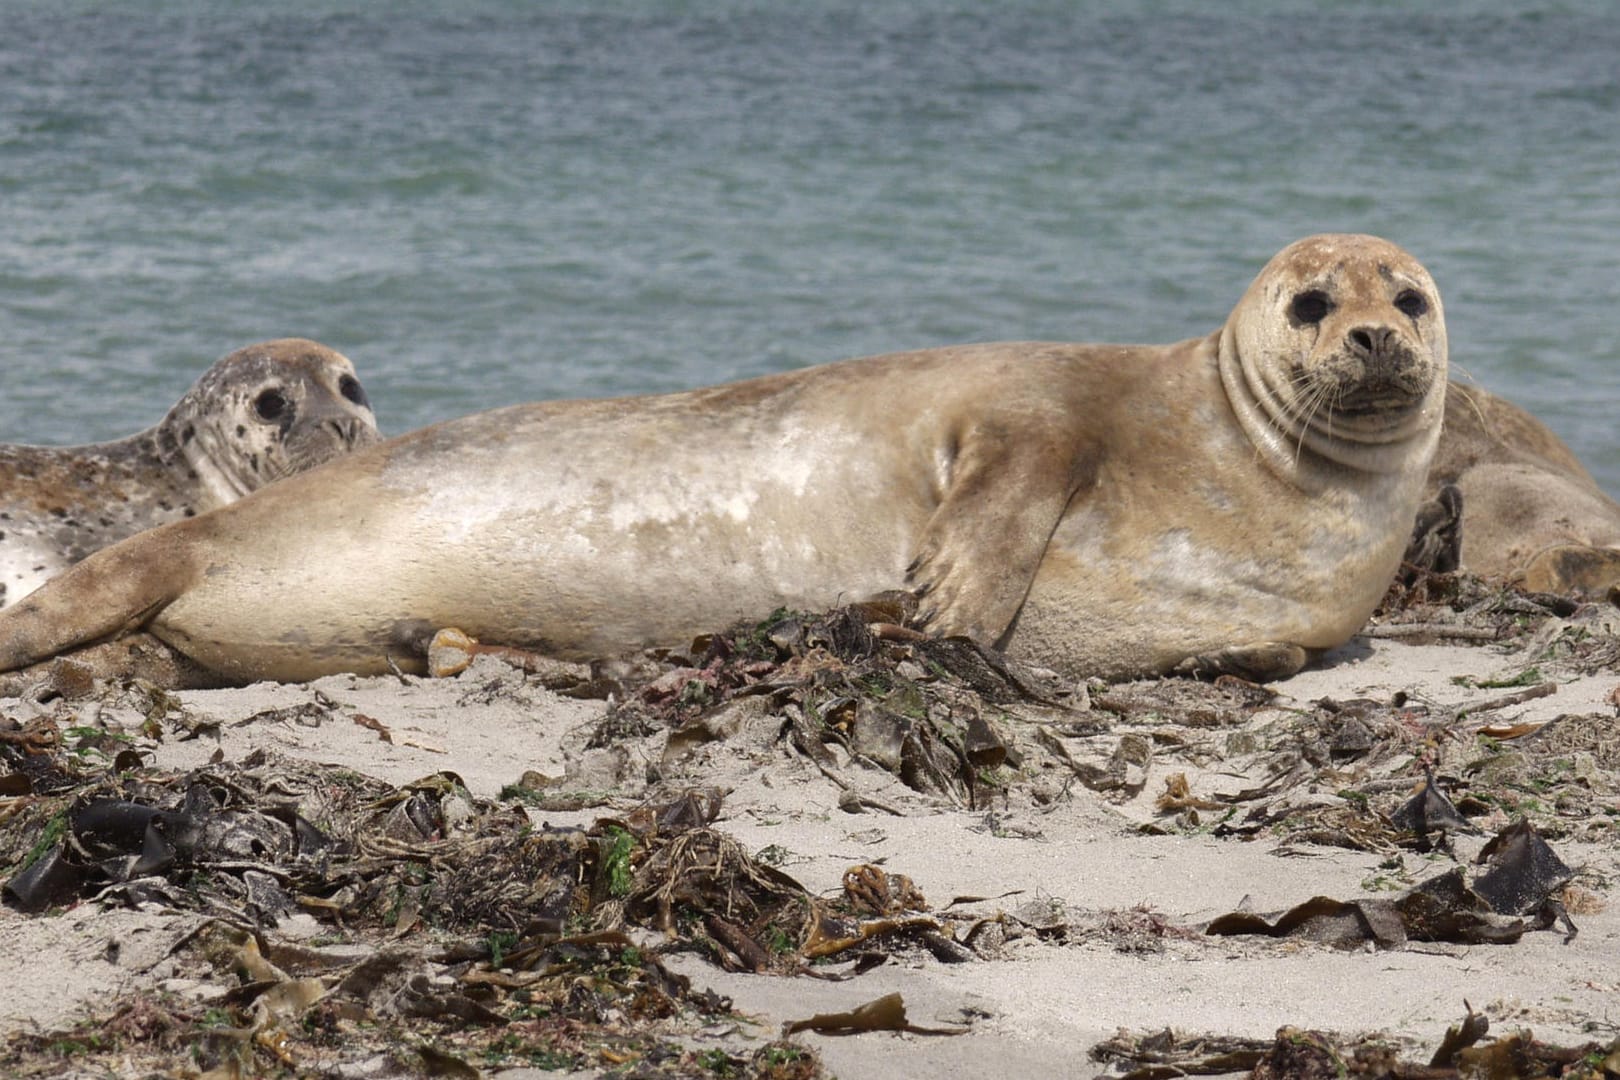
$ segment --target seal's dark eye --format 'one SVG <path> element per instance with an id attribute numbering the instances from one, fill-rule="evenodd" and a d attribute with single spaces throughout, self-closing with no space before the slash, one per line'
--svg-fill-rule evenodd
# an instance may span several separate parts
<path id="1" fill-rule="evenodd" d="M 368 406 L 368 401 L 363 389 L 356 378 L 346 374 L 339 380 L 339 391 L 344 398 L 357 405 Z"/>
<path id="2" fill-rule="evenodd" d="M 264 390 L 255 400 L 254 407 L 258 415 L 266 421 L 275 421 L 282 417 L 289 407 L 289 403 L 284 395 L 278 390 Z"/>
<path id="3" fill-rule="evenodd" d="M 1417 318 L 1429 310 L 1429 304 L 1425 297 L 1416 291 L 1408 289 L 1401 292 L 1394 298 L 1394 306 L 1404 314 L 1413 318 Z"/>
<path id="4" fill-rule="evenodd" d="M 1302 323 L 1313 325 L 1320 322 L 1332 310 L 1333 304 L 1326 294 L 1318 290 L 1311 290 L 1294 296 L 1290 309 L 1293 318 Z"/>

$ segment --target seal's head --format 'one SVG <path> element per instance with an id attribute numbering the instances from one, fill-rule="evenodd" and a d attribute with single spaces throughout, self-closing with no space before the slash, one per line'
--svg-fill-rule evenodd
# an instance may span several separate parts
<path id="1" fill-rule="evenodd" d="M 209 493 L 220 503 L 228 502 L 281 478 L 379 440 L 375 417 L 349 358 L 307 339 L 281 339 L 241 348 L 214 364 L 168 414 L 160 427 L 190 464 Z"/>
<path id="2" fill-rule="evenodd" d="M 1439 292 L 1425 268 L 1397 245 L 1368 235 L 1327 234 L 1305 238 L 1285 248 L 1264 267 L 1233 312 L 1221 336 L 1221 373 L 1239 420 L 1271 465 L 1296 478 L 1307 452 L 1354 470 L 1381 474 L 1426 467 L 1444 410 L 1448 344 Z"/>

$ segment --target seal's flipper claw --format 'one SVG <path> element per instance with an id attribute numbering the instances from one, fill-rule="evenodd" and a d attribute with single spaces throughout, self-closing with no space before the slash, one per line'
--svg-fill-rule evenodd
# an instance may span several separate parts
<path id="1" fill-rule="evenodd" d="M 1206 678 L 1232 674 L 1259 684 L 1293 676 L 1312 659 L 1314 652 L 1296 644 L 1284 642 L 1256 642 L 1224 649 L 1187 658 L 1174 668 L 1174 674 Z"/>
<path id="2" fill-rule="evenodd" d="M 1444 484 L 1435 497 L 1419 507 L 1411 538 L 1402 559 L 1402 563 L 1416 571 L 1451 573 L 1459 568 L 1462 538 L 1463 500 L 1460 489 L 1454 484 Z M 1408 572 L 1403 569 L 1403 580 Z"/>

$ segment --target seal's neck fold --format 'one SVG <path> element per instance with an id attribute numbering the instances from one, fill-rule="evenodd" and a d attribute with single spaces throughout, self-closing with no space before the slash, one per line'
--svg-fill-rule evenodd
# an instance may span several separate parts
<path id="1" fill-rule="evenodd" d="M 1230 322 L 1219 334 L 1216 350 L 1219 375 L 1236 419 L 1269 469 L 1285 482 L 1313 494 L 1344 481 L 1347 474 L 1388 475 L 1409 471 L 1417 460 L 1426 469 L 1441 427 L 1435 413 L 1444 394 L 1428 393 L 1421 407 L 1384 425 L 1371 426 L 1342 420 L 1336 426 L 1330 413 L 1323 417 L 1284 400 L 1278 390 L 1267 385 L 1255 366 L 1243 364 Z M 1428 442 L 1414 455 L 1414 442 Z"/>

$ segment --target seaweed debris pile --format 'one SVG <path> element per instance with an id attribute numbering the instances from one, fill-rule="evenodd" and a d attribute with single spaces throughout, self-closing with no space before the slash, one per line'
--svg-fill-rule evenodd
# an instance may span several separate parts
<path id="1" fill-rule="evenodd" d="M 475 1075 L 522 1066 L 639 1076 L 823 1076 L 807 1032 L 961 1035 L 987 1019 L 915 1023 L 899 994 L 868 995 L 855 1007 L 763 1026 L 691 972 L 833 981 L 931 965 L 977 972 L 1042 951 L 1104 948 L 1122 955 L 1197 958 L 1233 948 L 1377 953 L 1428 944 L 1511 948 L 1530 934 L 1557 936 L 1579 950 L 1582 919 L 1604 907 L 1613 861 L 1568 859 L 1569 846 L 1612 851 L 1620 816 L 1620 690 L 1578 709 L 1558 707 L 1571 678 L 1613 670 L 1620 653 L 1620 610 L 1613 604 L 1501 591 L 1459 574 L 1415 574 L 1396 587 L 1367 633 L 1371 639 L 1463 642 L 1493 670 L 1454 678 L 1443 694 L 1396 689 L 1305 698 L 1235 678 L 1068 682 L 963 639 L 932 639 L 906 630 L 904 597 L 818 613 L 786 612 L 627 663 L 556 671 L 509 651 L 464 644 L 472 666 L 452 680 L 336 681 L 282 689 L 281 705 L 236 719 L 211 711 L 210 697 L 75 680 L 71 668 L 0 721 L 0 867 L 10 919 L 96 910 L 155 918 L 164 945 L 133 981 L 69 1026 L 12 1032 L 0 1047 L 0 1067 L 17 1076 L 140 1075 L 181 1063 L 193 1075 Z M 792 851 L 747 848 L 730 825 L 795 784 L 839 823 L 947 814 L 979 821 L 989 834 L 1046 842 L 1051 821 L 1094 821 L 1141 844 L 1175 836 L 1321 858 L 1340 851 L 1377 860 L 1360 893 L 1302 891 L 1285 910 L 1259 912 L 1236 897 L 1196 918 L 1028 891 L 1028 882 L 930 904 L 940 886 L 875 860 L 848 860 L 833 887 L 810 890 L 789 872 Z M 1271 1041 L 1169 1032 L 1117 1036 L 1092 1052 L 1108 1075 L 1152 1076 L 1215 1070 L 1284 1075 L 1607 1075 L 1615 1050 L 1593 1042 L 1576 1055 L 1517 1032 L 1491 1040 L 1472 1009 L 1441 1062 L 1417 1066 L 1412 1043 L 1288 1028 Z M 330 765 L 298 749 L 304 733 L 362 732 L 403 752 L 457 756 L 409 731 L 409 713 L 383 714 L 378 686 L 408 702 L 441 685 L 442 733 L 496 703 L 513 715 L 552 716 L 563 684 L 570 694 L 610 694 L 558 737 L 560 768 L 512 757 L 500 795 L 478 794 L 453 767 L 394 784 L 368 774 L 361 756 Z M 177 745 L 221 747 L 203 764 L 167 766 Z"/>
<path id="2" fill-rule="evenodd" d="M 711 890 L 692 883 L 704 876 L 681 851 L 713 842 L 703 823 L 719 809 L 718 798 L 692 794 L 584 829 L 534 827 L 520 806 L 475 798 L 448 772 L 397 789 L 345 769 L 259 752 L 177 775 L 129 761 L 95 768 L 72 737 L 6 746 L 8 800 L 5 862 L 20 868 L 6 881 L 7 902 L 31 913 L 85 901 L 181 915 L 165 964 L 181 991 L 135 995 L 97 1022 L 70 1031 L 12 1036 L 0 1057 L 10 1075 L 52 1075 L 54 1049 L 72 1048 L 80 1065 L 94 1058 L 155 1069 L 178 1054 L 207 1076 L 257 1075 L 280 1068 L 471 1075 L 472 1063 L 580 1068 L 636 1062 L 640 1075 L 710 1075 L 721 1061 L 746 1076 L 817 1076 L 815 1056 L 803 1048 L 767 1040 L 747 1055 L 688 1049 L 675 1037 L 687 1029 L 736 1021 L 729 1002 L 666 970 L 658 954 L 670 945 L 631 932 L 672 909 L 648 898 L 675 896 L 686 928 L 701 927 L 706 903 L 733 904 L 746 891 L 733 876 Z M 769 894 L 800 914 L 812 907 L 803 890 L 778 873 Z M 666 917 L 669 941 L 697 947 Z M 704 861 L 711 880 L 725 871 Z"/>

